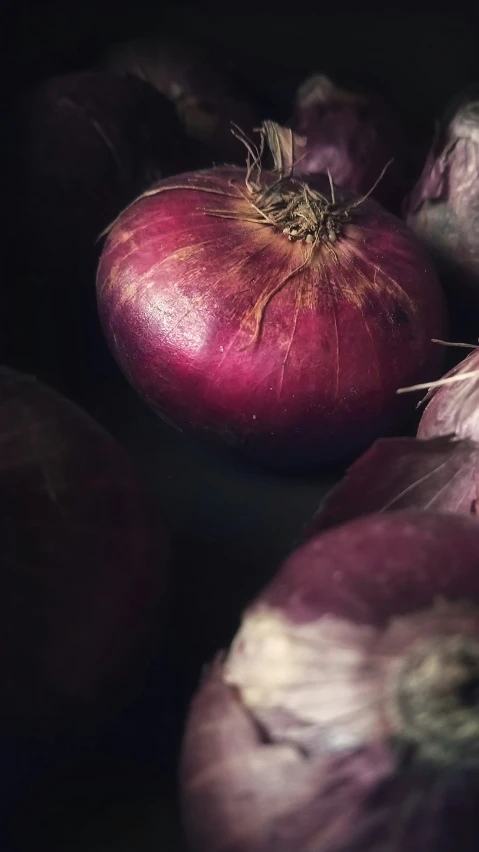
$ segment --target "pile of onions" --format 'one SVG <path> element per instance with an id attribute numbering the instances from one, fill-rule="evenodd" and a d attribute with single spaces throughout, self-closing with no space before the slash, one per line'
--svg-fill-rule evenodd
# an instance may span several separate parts
<path id="1" fill-rule="evenodd" d="M 426 243 L 439 264 L 450 298 L 458 331 L 469 332 L 469 318 L 472 310 L 472 330 L 476 332 L 479 307 L 479 85 L 457 96 L 446 111 L 420 177 L 406 204 L 405 211 L 407 222 Z"/>
<path id="2" fill-rule="evenodd" d="M 215 661 L 193 701 L 183 747 L 181 778 L 184 817 L 191 848 L 195 852 L 459 852 L 475 849 L 479 830 L 479 726 L 478 703 L 479 663 L 479 524 L 466 517 L 430 512 L 401 512 L 367 517 L 317 536 L 290 557 L 273 581 L 247 611 L 230 651 Z"/>
<path id="3" fill-rule="evenodd" d="M 247 133 L 251 133 L 257 121 L 254 108 L 248 101 L 238 84 L 226 70 L 211 63 L 211 59 L 198 50 L 179 43 L 157 38 L 141 38 L 117 45 L 109 51 L 101 61 L 102 67 L 117 73 L 134 75 L 150 83 L 175 105 L 178 115 L 189 135 L 205 145 L 215 157 L 225 161 L 241 162 L 244 156 L 238 141 L 231 132 L 231 124 L 234 123 Z"/>
<path id="4" fill-rule="evenodd" d="M 398 387 L 430 378 L 442 362 L 442 350 L 430 340 L 443 334 L 446 320 L 443 296 L 430 260 L 407 227 L 372 201 L 342 192 L 321 178 L 306 182 L 290 177 L 281 164 L 290 157 L 289 134 L 269 122 L 264 129 L 275 155 L 276 171 L 261 170 L 260 153 L 250 143 L 247 169 L 221 167 L 164 180 L 136 200 L 114 223 L 103 250 L 97 277 L 98 308 L 113 354 L 132 384 L 156 411 L 179 426 L 227 444 L 264 463 L 289 466 L 341 460 L 361 450 L 378 436 L 398 429 L 413 410 L 413 398 L 395 394 Z"/>
<path id="5" fill-rule="evenodd" d="M 0 716 L 7 730 L 30 735 L 79 725 L 123 698 L 156 647 L 164 616 L 168 553 L 158 513 L 127 454 L 85 412 L 34 379 L 4 368 L 0 369 L 0 556 L 0 669 L 1 688 Z"/>
<path id="6" fill-rule="evenodd" d="M 291 127 L 305 141 L 299 150 L 294 170 L 296 175 L 325 173 L 329 170 L 334 182 L 339 186 L 361 194 L 369 190 L 387 163 L 392 160 L 384 177 L 375 188 L 372 196 L 396 213 L 412 181 L 413 154 L 401 125 L 393 111 L 379 97 L 367 96 L 338 87 L 327 76 L 315 74 L 304 82 L 297 91 L 294 111 L 291 120 Z"/>

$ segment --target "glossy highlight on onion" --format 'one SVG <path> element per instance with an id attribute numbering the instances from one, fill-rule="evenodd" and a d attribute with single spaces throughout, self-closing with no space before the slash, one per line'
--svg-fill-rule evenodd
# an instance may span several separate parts
<path id="1" fill-rule="evenodd" d="M 1 690 L 0 715 L 6 730 L 30 736 L 79 727 L 120 702 L 140 677 L 160 638 L 165 618 L 169 554 L 161 519 L 137 471 L 124 450 L 81 409 L 33 378 L 6 368 L 0 368 L 0 666 Z"/>
<path id="2" fill-rule="evenodd" d="M 184 429 L 226 444 L 263 463 L 286 466 L 337 461 L 358 452 L 378 436 L 399 429 L 413 410 L 414 400 L 396 395 L 397 388 L 437 372 L 443 353 L 430 339 L 442 335 L 446 324 L 443 296 L 431 262 L 410 230 L 374 202 L 343 193 L 326 181 L 304 182 L 277 171 L 262 171 L 259 152 L 249 144 L 248 169 L 220 167 L 161 181 L 127 209 L 110 229 L 97 272 L 97 292 L 100 317 L 113 353 L 131 383 L 158 413 Z"/>
<path id="3" fill-rule="evenodd" d="M 479 527 L 476 520 L 448 514 L 409 511 L 369 516 L 317 536 L 291 556 L 267 588 L 247 610 L 231 649 L 213 663 L 192 703 L 183 746 L 181 780 L 184 822 L 192 852 L 433 852 L 467 852 L 475 848 L 479 829 Z"/>

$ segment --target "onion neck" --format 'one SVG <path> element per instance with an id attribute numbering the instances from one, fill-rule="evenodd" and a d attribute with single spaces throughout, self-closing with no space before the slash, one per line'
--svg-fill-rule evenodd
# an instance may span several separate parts
<path id="1" fill-rule="evenodd" d="M 479 639 L 467 636 L 456 634 L 431 637 L 422 641 L 409 652 L 399 672 L 395 695 L 396 709 L 400 739 L 417 748 L 420 757 L 440 764 L 479 766 Z"/>
<path id="2" fill-rule="evenodd" d="M 324 613 L 316 619 L 292 618 L 289 612 L 261 601 L 247 612 L 225 663 L 225 682 L 236 690 L 244 706 L 254 717 L 271 742 L 287 742 L 312 757 L 374 747 L 378 742 L 387 743 L 414 762 L 444 767 L 479 767 L 479 609 L 471 603 L 438 599 L 428 608 L 393 617 L 384 625 L 365 624 Z"/>
<path id="3" fill-rule="evenodd" d="M 274 225 L 292 241 L 302 241 L 311 245 L 334 243 L 338 238 L 344 226 L 349 220 L 349 208 L 338 205 L 335 200 L 333 185 L 331 183 L 331 196 L 330 200 L 306 183 L 292 177 L 287 177 L 275 182 L 272 186 L 259 189 L 253 193 L 253 202 L 256 209 L 260 210 L 267 222 Z"/>
<path id="4" fill-rule="evenodd" d="M 291 130 L 271 121 L 265 121 L 260 131 L 261 145 L 256 146 L 241 133 L 232 132 L 245 144 L 247 154 L 245 186 L 252 207 L 250 219 L 264 225 L 272 226 L 287 236 L 290 241 L 303 241 L 313 249 L 317 245 L 335 243 L 350 218 L 350 211 L 365 199 L 360 199 L 348 205 L 337 203 L 334 184 L 329 173 L 329 193 L 324 194 L 308 182 L 295 178 L 295 165 L 304 154 L 305 139 L 300 137 Z M 267 145 L 275 167 L 265 178 L 262 168 L 262 156 Z"/>
<path id="5" fill-rule="evenodd" d="M 322 244 L 331 247 L 337 240 L 351 217 L 351 211 L 359 206 L 369 197 L 383 177 L 392 160 L 386 164 L 377 179 L 366 194 L 346 204 L 337 201 L 335 187 L 328 169 L 329 187 L 325 194 L 319 191 L 316 183 L 300 180 L 295 176 L 295 168 L 307 151 L 307 139 L 298 135 L 290 128 L 286 128 L 271 121 L 265 121 L 260 132 L 262 142 L 258 148 L 242 135 L 238 136 L 244 143 L 248 153 L 245 183 L 253 208 L 252 217 L 258 216 L 258 222 L 275 226 L 291 241 L 303 241 L 312 248 Z M 266 144 L 274 162 L 273 182 L 264 184 L 261 161 Z"/>

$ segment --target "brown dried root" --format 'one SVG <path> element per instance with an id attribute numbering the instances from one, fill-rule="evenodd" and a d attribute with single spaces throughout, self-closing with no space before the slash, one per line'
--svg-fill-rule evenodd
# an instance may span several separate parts
<path id="1" fill-rule="evenodd" d="M 365 195 L 348 205 L 339 205 L 336 201 L 334 187 L 329 170 L 330 199 L 305 182 L 294 177 L 294 155 L 296 146 L 301 146 L 301 140 L 288 128 L 283 128 L 271 121 L 266 121 L 259 130 L 260 144 L 256 145 L 234 124 L 231 132 L 245 145 L 247 153 L 245 185 L 246 191 L 243 196 L 253 208 L 252 217 L 247 217 L 248 221 L 271 225 L 282 232 L 293 242 L 302 241 L 313 247 L 321 243 L 326 244 L 334 243 L 349 220 L 351 210 L 358 207 L 369 197 L 383 177 L 392 160 L 387 163 L 371 188 Z M 262 160 L 267 143 L 274 159 L 274 170 L 279 177 L 269 186 L 262 179 Z M 245 221 L 244 213 L 209 209 L 208 214 Z"/>

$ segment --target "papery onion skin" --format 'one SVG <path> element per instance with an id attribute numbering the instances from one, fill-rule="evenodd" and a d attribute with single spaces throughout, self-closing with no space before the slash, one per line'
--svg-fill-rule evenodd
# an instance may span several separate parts
<path id="1" fill-rule="evenodd" d="M 378 436 L 399 429 L 414 408 L 415 400 L 396 395 L 397 388 L 435 374 L 443 357 L 442 349 L 430 341 L 442 335 L 446 326 L 444 298 L 429 259 L 409 229 L 370 200 L 357 207 L 333 246 L 337 261 L 326 245 L 317 246 L 310 262 L 307 243 L 290 241 L 279 229 L 247 220 L 257 215 L 245 196 L 245 170 L 219 168 L 161 181 L 148 197 L 139 198 L 117 221 L 107 239 L 98 269 L 97 288 L 100 317 L 113 353 L 129 380 L 155 410 L 181 427 L 231 446 L 262 463 L 285 466 L 332 462 L 359 451 Z M 278 175 L 263 172 L 264 181 L 274 182 Z M 331 189 L 319 179 L 318 185 L 327 194 Z"/>
<path id="2" fill-rule="evenodd" d="M 125 451 L 82 410 L 33 378 L 4 368 L 0 369 L 0 500 L 2 507 L 0 521 L 0 672 L 2 687 L 0 714 L 6 730 L 29 736 L 79 728 L 123 701 L 155 650 L 163 628 L 168 587 L 169 557 L 165 533 L 155 506 Z"/>
<path id="3" fill-rule="evenodd" d="M 421 438 L 429 438 L 441 435 L 455 435 L 462 438 L 469 438 L 479 443 L 479 349 L 474 349 L 463 361 L 446 374 L 446 378 L 477 371 L 478 375 L 431 389 L 426 398 L 428 402 L 420 421 L 417 435 Z"/>
<path id="4" fill-rule="evenodd" d="M 357 520 L 313 539 L 293 555 L 246 613 L 230 652 L 212 666 L 193 701 L 184 740 L 181 767 L 183 815 L 192 852 L 410 852 L 461 852 L 475 848 L 479 827 L 479 782 L 477 737 L 461 745 L 440 696 L 468 707 L 460 688 L 474 685 L 477 675 L 479 632 L 479 530 L 477 522 L 464 517 L 424 512 L 400 512 Z M 460 664 L 462 650 L 470 649 L 472 680 Z M 478 722 L 473 702 L 470 711 L 472 729 L 477 730 Z"/>
<path id="5" fill-rule="evenodd" d="M 200 51 L 184 44 L 155 38 L 140 38 L 114 46 L 101 61 L 104 68 L 117 73 L 131 74 L 147 81 L 172 101 L 188 134 L 206 146 L 215 157 L 229 162 L 240 163 L 244 161 L 244 148 L 231 132 L 232 122 L 248 135 L 251 134 L 258 120 L 253 107 L 225 69 L 219 69 Z"/>
<path id="6" fill-rule="evenodd" d="M 479 487 L 479 444 L 466 438 L 459 440 L 449 437 L 438 437 L 422 440 L 410 438 L 380 439 L 349 468 L 342 480 L 327 493 L 305 533 L 308 538 L 324 530 L 368 514 L 393 511 L 419 509 L 467 514 L 475 517 Z"/>
<path id="7" fill-rule="evenodd" d="M 477 335 L 477 320 L 479 305 L 479 87 L 475 85 L 455 98 L 446 110 L 418 181 L 405 204 L 405 218 L 410 226 L 426 244 L 436 260 L 449 296 L 458 332 L 465 331 Z"/>
<path id="8" fill-rule="evenodd" d="M 324 75 L 316 74 L 309 78 L 299 87 L 296 97 L 295 109 L 290 121 L 291 126 L 297 134 L 306 140 L 294 169 L 297 175 L 326 174 L 329 169 L 334 182 L 339 186 L 361 194 L 369 191 L 388 162 L 392 160 L 384 176 L 372 193 L 373 197 L 387 208 L 397 213 L 413 178 L 414 156 L 402 127 L 393 110 L 378 97 L 368 96 L 348 91 L 337 86 Z"/>

